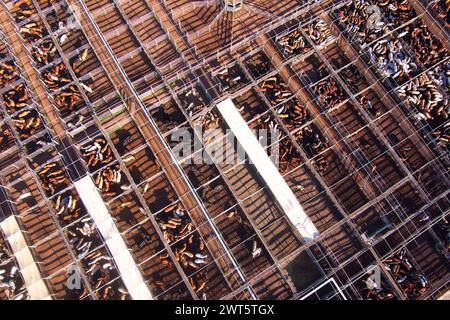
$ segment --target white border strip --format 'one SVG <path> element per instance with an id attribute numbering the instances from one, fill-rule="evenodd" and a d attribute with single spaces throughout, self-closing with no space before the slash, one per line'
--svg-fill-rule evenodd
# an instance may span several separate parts
<path id="1" fill-rule="evenodd" d="M 31 300 L 52 300 L 52 298 L 45 283 L 42 278 L 40 271 L 27 244 L 23 234 L 14 215 L 11 215 L 0 223 L 0 227 L 4 234 L 6 239 L 10 245 L 13 254 L 16 260 L 29 295 Z"/>
<path id="2" fill-rule="evenodd" d="M 87 176 L 74 183 L 76 189 L 84 205 L 94 221 L 98 229 L 102 235 L 109 250 L 118 268 L 124 283 L 131 297 L 136 300 L 153 300 L 151 293 L 135 263 L 119 231 L 113 221 L 97 189 L 90 176 Z"/>
<path id="3" fill-rule="evenodd" d="M 232 101 L 229 98 L 217 105 L 218 110 L 249 157 L 252 163 L 273 194 L 283 210 L 291 222 L 299 232 L 306 242 L 309 242 L 320 235 L 315 227 L 313 223 L 306 214 L 296 197 L 262 147 L 244 120 Z"/>

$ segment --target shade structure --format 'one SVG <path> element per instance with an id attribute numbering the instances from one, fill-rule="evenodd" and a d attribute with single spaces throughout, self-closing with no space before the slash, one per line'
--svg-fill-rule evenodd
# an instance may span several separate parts
<path id="1" fill-rule="evenodd" d="M 319 232 L 306 214 L 296 197 L 271 160 L 246 123 L 231 99 L 228 99 L 218 104 L 217 107 L 223 118 L 226 122 L 259 174 L 267 185 L 282 209 L 292 224 L 299 232 L 305 241 L 308 242 L 319 236 Z"/>
<path id="2" fill-rule="evenodd" d="M 104 202 L 90 176 L 87 176 L 74 183 L 76 189 L 84 205 L 94 221 L 99 231 L 103 237 L 121 275 L 123 281 L 131 297 L 136 300 L 153 300 L 151 293 L 135 263 L 122 237 L 106 207 Z"/>
<path id="3" fill-rule="evenodd" d="M 0 227 L 4 233 L 5 237 L 11 248 L 12 253 L 16 260 L 31 300 L 51 300 L 52 298 L 46 285 L 43 279 L 40 271 L 22 232 L 15 216 L 11 215 L 0 223 Z"/>

